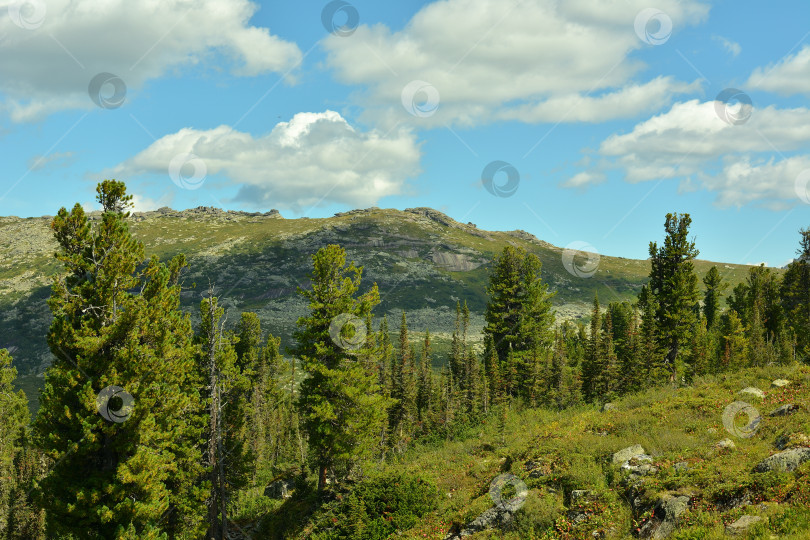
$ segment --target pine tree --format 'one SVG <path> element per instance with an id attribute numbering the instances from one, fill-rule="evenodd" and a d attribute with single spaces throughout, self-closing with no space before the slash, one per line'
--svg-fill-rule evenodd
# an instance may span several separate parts
<path id="1" fill-rule="evenodd" d="M 453 378 L 458 387 L 463 389 L 464 382 L 464 365 L 465 359 L 464 348 L 464 344 L 462 340 L 462 312 L 460 302 L 457 301 L 456 310 L 456 317 L 454 330 L 451 339 L 451 347 L 449 361 L 448 365 Z"/>
<path id="2" fill-rule="evenodd" d="M 660 344 L 659 329 L 656 315 L 658 311 L 658 302 L 649 287 L 645 285 L 641 289 L 638 299 L 638 307 L 641 313 L 639 348 L 639 354 L 640 376 L 651 385 L 663 384 L 670 375 L 664 359 L 664 353 Z"/>
<path id="3" fill-rule="evenodd" d="M 614 343 L 614 333 L 611 312 L 609 311 L 605 314 L 604 323 L 604 331 L 602 337 L 602 343 L 600 347 L 603 355 L 602 363 L 602 370 L 600 374 L 600 390 L 603 396 L 602 398 L 605 402 L 613 400 L 618 395 L 620 376 L 619 371 L 618 360 Z"/>
<path id="4" fill-rule="evenodd" d="M 356 335 L 360 326 L 365 329 L 365 318 L 379 302 L 379 293 L 376 284 L 366 293 L 355 297 L 361 283 L 362 267 L 356 267 L 353 263 L 346 265 L 346 252 L 338 245 L 329 245 L 319 250 L 313 257 L 313 272 L 311 276 L 311 290 L 299 289 L 299 293 L 309 301 L 310 315 L 298 319 L 298 330 L 293 334 L 297 344 L 293 353 L 303 360 L 306 377 L 301 384 L 299 404 L 302 423 L 309 440 L 309 454 L 317 471 L 319 492 L 325 488 L 327 471 L 334 470 L 338 478 L 344 477 L 362 459 L 370 454 L 374 447 L 372 440 L 377 437 L 385 422 L 385 412 L 391 403 L 380 392 L 376 377 L 367 371 L 354 354 L 365 346 L 365 340 Z"/>
<path id="5" fill-rule="evenodd" d="M 413 354 L 408 339 L 408 330 L 405 312 L 403 311 L 400 329 L 399 346 L 398 354 L 394 355 L 391 373 L 392 377 L 391 388 L 391 398 L 395 400 L 389 411 L 388 419 L 390 436 L 389 441 L 390 446 L 396 449 L 401 453 L 404 449 L 413 427 L 416 408 L 416 384 L 413 366 Z"/>
<path id="6" fill-rule="evenodd" d="M 467 415 L 471 418 L 477 418 L 482 406 L 483 391 L 481 385 L 481 369 L 479 360 L 471 346 L 467 350 L 467 356 L 465 372 L 467 381 L 466 386 L 465 403 Z"/>
<path id="7" fill-rule="evenodd" d="M 419 375 L 418 379 L 416 400 L 417 418 L 421 428 L 422 432 L 426 432 L 433 427 L 434 421 L 432 414 L 432 408 L 433 396 L 435 391 L 431 355 L 431 345 L 430 332 L 426 328 L 423 344 L 419 368 Z"/>
<path id="8" fill-rule="evenodd" d="M 745 367 L 749 359 L 748 354 L 748 341 L 743 323 L 735 310 L 729 309 L 721 318 L 719 347 L 718 354 L 720 361 L 721 370 L 737 370 Z"/>
<path id="9" fill-rule="evenodd" d="M 787 322 L 796 341 L 796 351 L 799 357 L 803 359 L 810 357 L 810 228 L 800 230 L 800 246 L 797 250 L 797 258 L 789 264 L 783 278 L 780 293 L 782 306 L 785 313 Z"/>
<path id="10" fill-rule="evenodd" d="M 495 261 L 488 288 L 489 301 L 486 308 L 484 333 L 492 336 L 493 344 L 498 356 L 501 369 L 505 366 L 510 352 L 521 353 L 538 349 L 550 349 L 553 337 L 551 329 L 554 323 L 554 315 L 551 304 L 552 293 L 548 293 L 548 286 L 540 277 L 542 264 L 537 256 L 520 247 L 507 246 Z"/>
<path id="11" fill-rule="evenodd" d="M 11 540 L 38 540 L 46 538 L 45 521 L 45 514 L 42 508 L 34 502 L 31 496 L 36 487 L 36 482 L 46 473 L 41 452 L 30 444 L 26 438 L 15 455 L 12 479 L 13 487 L 9 497 L 8 526 L 2 537 Z"/>
<path id="12" fill-rule="evenodd" d="M 39 503 L 47 510 L 49 535 L 72 534 L 84 538 L 108 538 L 131 535 L 147 538 L 165 533 L 174 538 L 195 538 L 205 530 L 203 503 L 207 487 L 199 482 L 202 471 L 198 443 L 203 427 L 202 408 L 197 390 L 190 319 L 179 310 L 180 287 L 177 281 L 186 261 L 181 254 L 165 265 L 154 257 L 144 264 L 142 244 L 131 236 L 126 221 L 131 200 L 122 182 L 106 180 L 96 188 L 103 210 L 100 222 L 93 228 L 79 203 L 69 212 L 63 207 L 51 223 L 59 248 L 56 255 L 66 271 L 55 278 L 49 303 L 53 316 L 47 340 L 55 359 L 47 372 L 34 429 L 36 443 L 53 463 L 37 489 Z"/>
<path id="13" fill-rule="evenodd" d="M 19 493 L 18 484 L 23 478 L 18 478 L 15 463 L 23 451 L 23 447 L 27 438 L 27 429 L 30 418 L 26 397 L 22 390 L 15 392 L 13 385 L 17 375 L 17 370 L 12 365 L 11 357 L 6 349 L 0 349 L 0 538 L 20 538 L 12 535 L 14 526 L 15 515 L 20 509 L 15 507 L 15 498 L 26 493 Z"/>
<path id="14" fill-rule="evenodd" d="M 713 328 L 718 318 L 720 306 L 720 300 L 724 291 L 728 287 L 728 283 L 724 282 L 716 266 L 712 266 L 702 280 L 705 286 L 704 301 L 703 311 L 705 316 L 708 330 Z"/>
<path id="15" fill-rule="evenodd" d="M 503 379 L 501 373 L 501 367 L 494 344 L 492 335 L 485 333 L 484 365 L 484 369 L 487 380 L 487 387 L 490 403 L 494 407 L 498 398 L 503 395 L 504 390 Z"/>
<path id="16" fill-rule="evenodd" d="M 586 402 L 592 402 L 596 399 L 598 390 L 597 385 L 601 370 L 601 358 L 602 352 L 600 347 L 601 343 L 600 335 L 601 325 L 601 316 L 598 295 L 595 295 L 593 305 L 590 326 L 590 332 L 584 357 L 582 367 L 582 395 Z"/>
<path id="17" fill-rule="evenodd" d="M 691 218 L 688 214 L 669 213 L 666 217 L 664 245 L 659 247 L 654 241 L 650 243 L 649 250 L 651 265 L 649 288 L 657 303 L 656 321 L 659 331 L 659 340 L 665 352 L 665 362 L 670 374 L 670 379 L 674 380 L 683 349 L 689 344 L 696 321 L 695 307 L 698 301 L 697 277 L 695 274 L 693 261 L 699 253 L 693 241 L 688 240 L 688 235 Z"/>
<path id="18" fill-rule="evenodd" d="M 712 362 L 711 359 L 713 352 L 711 337 L 708 327 L 709 325 L 707 317 L 701 317 L 694 335 L 693 341 L 686 359 L 686 369 L 685 378 L 688 383 L 692 383 L 696 378 L 705 374 L 709 371 L 709 367 Z"/>
<path id="19" fill-rule="evenodd" d="M 624 346 L 624 351 L 619 357 L 619 393 L 622 394 L 632 393 L 640 389 L 642 385 L 641 375 L 644 363 L 641 354 L 641 346 L 640 323 L 636 308 L 633 308 L 629 323 L 625 331 Z"/>

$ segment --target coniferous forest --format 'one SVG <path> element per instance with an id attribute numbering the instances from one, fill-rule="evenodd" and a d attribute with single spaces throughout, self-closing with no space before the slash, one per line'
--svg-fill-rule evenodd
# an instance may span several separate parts
<path id="1" fill-rule="evenodd" d="M 179 307 L 187 263 L 182 254 L 164 262 L 149 256 L 127 226 L 132 197 L 122 182 L 107 179 L 96 187 L 101 219 L 91 223 L 80 204 L 60 210 L 51 223 L 61 268 L 47 301 L 53 317 L 46 339 L 54 359 L 46 374 L 38 411 L 32 418 L 24 394 L 13 387 L 16 374 L 9 352 L 0 350 L 0 539 L 143 539 L 456 537 L 464 532 L 483 538 L 592 538 L 657 537 L 678 501 L 685 497 L 673 538 L 721 537 L 725 527 L 759 502 L 773 512 L 751 532 L 795 534 L 810 530 L 810 473 L 805 452 L 796 467 L 757 475 L 734 472 L 749 436 L 706 450 L 701 437 L 719 438 L 721 412 L 746 380 L 789 379 L 776 405 L 792 401 L 798 424 L 774 428 L 781 415 L 761 419 L 762 429 L 792 440 L 784 448 L 808 448 L 805 402 L 810 376 L 810 229 L 798 231 L 796 256 L 783 273 L 761 266 L 751 267 L 746 281 L 730 288 L 716 266 L 700 282 L 692 264 L 699 253 L 688 214 L 669 213 L 649 246 L 650 277 L 634 302 L 604 302 L 595 296 L 589 322 L 557 321 L 539 258 L 521 247 L 508 246 L 492 261 L 482 347 L 474 346 L 468 306 L 462 299 L 455 307 L 455 326 L 447 358 L 435 358 L 430 328 L 409 328 L 407 312 L 397 321 L 374 316 L 381 294 L 339 245 L 327 245 L 311 255 L 311 284 L 297 291 L 310 305 L 289 344 L 266 331 L 255 312 L 229 313 L 214 294 L 214 279 L 203 285 L 197 326 Z M 493 477 L 508 473 L 515 489 L 497 487 L 498 497 L 521 505 L 492 507 Z M 641 437 L 647 442 L 634 459 L 616 461 L 615 453 Z"/>

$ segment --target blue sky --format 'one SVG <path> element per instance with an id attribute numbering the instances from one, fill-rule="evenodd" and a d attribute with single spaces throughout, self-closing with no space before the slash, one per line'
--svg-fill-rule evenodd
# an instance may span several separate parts
<path id="1" fill-rule="evenodd" d="M 666 212 L 690 212 L 701 259 L 784 266 L 797 249 L 799 228 L 810 226 L 810 5 L 804 0 L 777 3 L 682 0 L 446 0 L 435 2 L 249 2 L 245 0 L 82 1 L 0 0 L 0 215 L 40 216 L 79 202 L 92 209 L 95 184 L 106 177 L 126 181 L 140 210 L 209 206 L 252 211 L 280 210 L 285 217 L 325 217 L 351 208 L 428 206 L 490 230 L 523 229 L 560 247 L 583 241 L 602 254 L 646 259 L 648 242 L 661 239 Z"/>

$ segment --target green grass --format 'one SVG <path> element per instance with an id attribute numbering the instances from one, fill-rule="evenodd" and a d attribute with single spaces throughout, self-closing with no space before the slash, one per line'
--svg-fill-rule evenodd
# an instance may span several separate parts
<path id="1" fill-rule="evenodd" d="M 397 538 L 442 538 L 451 527 L 466 524 L 492 505 L 488 492 L 491 480 L 505 471 L 520 477 L 529 487 L 528 500 L 516 516 L 515 529 L 506 533 L 494 531 L 481 533 L 473 538 L 591 538 L 592 531 L 601 530 L 610 538 L 630 538 L 630 531 L 650 516 L 653 504 L 665 493 L 689 494 L 690 506 L 672 539 L 724 538 L 724 527 L 746 513 L 762 515 L 766 522 L 751 529 L 751 538 L 810 538 L 810 462 L 791 473 L 753 473 L 753 466 L 776 451 L 774 442 L 780 434 L 791 432 L 810 433 L 810 367 L 766 367 L 701 378 L 691 388 L 655 388 L 617 400 L 618 411 L 601 412 L 596 406 L 585 405 L 566 410 L 516 409 L 508 415 L 505 433 L 500 434 L 494 418 L 466 430 L 460 439 L 414 445 L 396 461 L 375 467 L 375 474 L 401 473 L 421 477 L 438 488 L 438 506 L 407 530 L 401 530 Z M 624 474 L 610 464 L 612 453 L 634 444 L 642 444 L 659 472 L 645 478 L 642 489 L 643 511 L 634 516 L 622 481 Z M 737 393 L 746 386 L 757 386 L 767 392 L 764 401 L 753 403 L 763 414 L 759 429 L 751 438 L 743 439 L 726 432 L 722 424 L 723 409 L 741 396 Z M 589 489 L 593 494 L 581 503 L 589 518 L 576 526 L 568 517 L 571 489 Z M 285 513 L 285 519 L 301 519 L 303 524 L 291 538 L 312 532 L 319 515 Z M 770 418 L 767 413 L 786 402 L 802 404 L 805 409 L 790 416 Z M 547 476 L 532 479 L 523 465 L 529 460 L 540 462 Z M 713 446 L 723 438 L 732 438 L 738 448 L 725 454 Z M 772 390 L 769 383 L 778 377 L 792 380 L 790 387 Z M 751 504 L 737 508 L 726 508 L 730 501 L 747 496 Z M 683 460 L 688 463 L 688 471 L 676 471 L 672 465 Z M 286 506 L 289 511 L 297 503 L 290 501 Z M 759 508 L 763 501 L 769 502 L 768 508 Z M 314 503 L 310 498 L 307 513 Z"/>

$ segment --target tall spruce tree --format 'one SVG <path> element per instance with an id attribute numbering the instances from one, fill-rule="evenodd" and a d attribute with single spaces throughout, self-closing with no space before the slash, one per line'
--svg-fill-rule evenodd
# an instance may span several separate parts
<path id="1" fill-rule="evenodd" d="M 703 312 L 706 319 L 707 328 L 712 329 L 715 325 L 719 314 L 720 304 L 720 300 L 724 291 L 728 287 L 728 283 L 724 282 L 716 266 L 712 266 L 702 280 L 705 286 Z"/>
<path id="2" fill-rule="evenodd" d="M 325 488 L 328 470 L 334 470 L 338 478 L 345 476 L 362 458 L 368 456 L 375 446 L 373 440 L 380 434 L 390 402 L 380 393 L 376 374 L 370 372 L 356 357 L 366 345 L 365 337 L 357 334 L 362 326 L 365 330 L 365 318 L 380 301 L 376 284 L 368 291 L 356 297 L 362 278 L 362 268 L 346 262 L 346 252 L 338 245 L 329 245 L 319 250 L 313 257 L 313 271 L 311 277 L 311 290 L 298 289 L 299 293 L 309 301 L 310 315 L 299 318 L 294 336 L 296 343 L 293 353 L 304 361 L 305 379 L 301 382 L 299 404 L 302 423 L 309 440 L 309 454 L 317 471 L 319 492 Z"/>
<path id="3" fill-rule="evenodd" d="M 432 404 L 435 390 L 431 356 L 432 352 L 432 347 L 429 329 L 426 329 L 421 353 L 418 378 L 416 400 L 417 418 L 423 433 L 431 429 L 435 423 L 432 413 Z"/>
<path id="4" fill-rule="evenodd" d="M 488 288 L 489 300 L 486 308 L 484 333 L 492 337 L 492 345 L 498 357 L 500 371 L 506 374 L 509 381 L 510 393 L 516 390 L 511 372 L 525 371 L 525 366 L 515 365 L 526 357 L 523 353 L 536 354 L 532 351 L 549 351 L 553 341 L 554 314 L 551 304 L 552 293 L 548 293 L 548 285 L 541 280 L 542 264 L 537 256 L 528 252 L 522 247 L 507 246 L 495 261 Z"/>
<path id="5" fill-rule="evenodd" d="M 582 366 L 582 394 L 585 401 L 590 403 L 596 399 L 598 390 L 597 386 L 597 382 L 601 373 L 601 367 L 602 352 L 601 347 L 602 341 L 600 337 L 601 329 L 601 313 L 597 294 L 594 298 L 590 326 L 590 332 L 588 339 Z"/>
<path id="6" fill-rule="evenodd" d="M 667 213 L 665 223 L 665 237 L 663 245 L 659 247 L 656 242 L 651 242 L 649 248 L 651 266 L 649 286 L 650 292 L 656 299 L 657 310 L 655 315 L 662 347 L 665 351 L 665 361 L 671 379 L 675 379 L 679 360 L 688 347 L 697 321 L 695 307 L 698 301 L 697 279 L 692 262 L 699 253 L 693 241 L 688 238 L 691 216 L 687 214 Z"/>
<path id="7" fill-rule="evenodd" d="M 665 362 L 664 350 L 661 344 L 660 333 L 657 319 L 658 305 L 657 300 L 648 285 L 644 285 L 639 293 L 638 306 L 641 316 L 638 353 L 640 362 L 640 375 L 647 381 L 653 385 L 663 383 L 669 375 L 668 367 Z"/>
<path id="8" fill-rule="evenodd" d="M 64 271 L 55 278 L 49 303 L 53 316 L 47 340 L 55 359 L 47 371 L 34 428 L 36 440 L 53 464 L 39 486 L 39 502 L 47 511 L 49 535 L 70 534 L 83 538 L 156 538 L 164 534 L 174 538 L 197 538 L 205 529 L 203 501 L 208 487 L 199 482 L 202 472 L 198 443 L 203 428 L 190 319 L 179 310 L 180 287 L 177 280 L 186 261 L 181 254 L 164 265 L 154 257 L 144 264 L 143 245 L 131 236 L 126 221 L 131 200 L 122 182 L 106 180 L 97 186 L 98 200 L 103 209 L 100 221 L 93 228 L 79 203 L 69 212 L 62 207 L 51 223 L 59 248 L 55 256 L 64 266 Z M 120 398 L 132 395 L 132 404 Z"/>
<path id="9" fill-rule="evenodd" d="M 416 411 L 416 382 L 412 350 L 408 340 L 408 332 L 406 315 L 403 310 L 401 322 L 398 353 L 393 356 L 391 374 L 391 397 L 394 401 L 389 411 L 389 444 L 399 452 L 404 451 L 415 421 Z"/>

